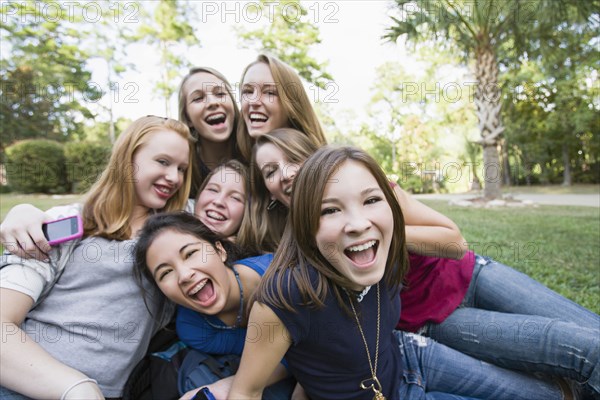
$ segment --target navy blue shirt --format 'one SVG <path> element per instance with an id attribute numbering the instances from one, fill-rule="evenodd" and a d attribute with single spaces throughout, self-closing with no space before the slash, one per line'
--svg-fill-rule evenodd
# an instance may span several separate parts
<path id="1" fill-rule="evenodd" d="M 323 308 L 317 309 L 304 306 L 296 284 L 292 281 L 289 295 L 284 293 L 296 308 L 296 313 L 279 309 L 268 304 L 285 325 L 291 336 L 292 344 L 285 356 L 289 369 L 301 384 L 310 398 L 314 400 L 323 399 L 329 400 L 372 399 L 374 395 L 373 390 L 362 390 L 359 385 L 362 381 L 371 377 L 371 373 L 364 343 L 358 328 L 354 315 L 350 316 L 341 309 L 330 290 Z M 391 292 L 382 280 L 379 284 L 380 290 L 381 323 L 377 376 L 383 388 L 383 394 L 389 399 L 396 399 L 401 380 L 402 362 L 398 342 L 393 333 L 400 311 L 400 300 L 397 292 Z M 375 362 L 377 323 L 377 289 L 374 285 L 356 308 L 367 342 L 372 362 Z M 316 277 L 317 271 L 311 268 L 311 277 Z M 283 285 L 286 291 L 288 285 Z"/>

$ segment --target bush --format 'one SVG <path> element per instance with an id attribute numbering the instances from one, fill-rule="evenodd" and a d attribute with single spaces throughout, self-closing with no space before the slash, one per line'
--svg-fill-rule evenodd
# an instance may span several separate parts
<path id="1" fill-rule="evenodd" d="M 69 186 L 66 174 L 63 145 L 55 141 L 43 139 L 31 139 L 17 142 L 6 149 L 7 160 L 6 165 L 7 180 L 13 190 L 25 193 L 49 193 L 54 194 L 67 192 Z"/>
<path id="2" fill-rule="evenodd" d="M 106 165 L 111 152 L 111 146 L 95 142 L 78 142 L 76 143 L 68 143 L 65 147 L 65 153 L 67 173 L 68 179 L 71 185 L 71 191 L 74 193 L 82 193 L 87 191 L 99 177 Z"/>

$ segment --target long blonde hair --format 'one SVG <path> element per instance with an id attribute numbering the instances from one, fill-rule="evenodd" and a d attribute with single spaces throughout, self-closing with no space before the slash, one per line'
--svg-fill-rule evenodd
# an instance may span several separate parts
<path id="1" fill-rule="evenodd" d="M 248 70 L 253 66 L 259 63 L 263 63 L 268 66 L 272 74 L 284 110 L 288 116 L 289 127 L 298 130 L 308 137 L 310 141 L 318 147 L 327 144 L 323 129 L 314 110 L 310 100 L 306 92 L 299 76 L 295 70 L 274 56 L 264 54 L 260 54 L 255 61 L 250 64 L 244 69 L 241 79 L 240 91 L 242 89 L 244 78 Z M 246 125 L 243 120 L 239 125 L 237 138 L 239 147 L 242 154 L 246 159 L 250 159 L 252 141 L 247 141 L 250 136 Z"/>
<path id="2" fill-rule="evenodd" d="M 280 204 L 269 210 L 267 209 L 271 196 L 265 184 L 260 168 L 256 162 L 256 153 L 261 146 L 267 143 L 271 143 L 282 151 L 291 163 L 301 164 L 319 148 L 305 135 L 295 129 L 287 128 L 279 128 L 259 137 L 253 149 L 251 162 L 250 177 L 251 186 L 250 203 L 246 208 L 245 218 L 238 235 L 238 243 L 249 248 L 256 248 L 263 252 L 274 252 L 277 248 L 287 220 L 288 210 L 285 205 Z"/>
<path id="3" fill-rule="evenodd" d="M 162 211 L 183 210 L 189 196 L 191 181 L 191 168 L 194 139 L 186 125 L 176 120 L 153 116 L 146 116 L 135 121 L 120 135 L 115 144 L 107 166 L 99 179 L 88 192 L 83 208 L 84 232 L 86 236 L 99 236 L 114 240 L 123 240 L 130 239 L 132 235 L 131 221 L 136 200 L 134 184 L 135 180 L 133 164 L 134 153 L 147 141 L 148 134 L 162 130 L 171 130 L 189 141 L 190 149 L 188 159 L 189 168 L 185 171 L 182 187 L 167 202 Z"/>

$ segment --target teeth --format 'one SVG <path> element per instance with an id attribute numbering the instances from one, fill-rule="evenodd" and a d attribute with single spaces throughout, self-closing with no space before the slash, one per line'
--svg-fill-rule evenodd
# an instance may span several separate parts
<path id="1" fill-rule="evenodd" d="M 162 193 L 167 194 L 168 194 L 172 191 L 169 188 L 161 186 L 156 186 L 158 190 Z"/>
<path id="2" fill-rule="evenodd" d="M 291 194 L 292 188 L 291 186 L 289 187 L 284 190 L 284 194 L 289 195 Z"/>
<path id="3" fill-rule="evenodd" d="M 199 292 L 206 284 L 208 281 L 208 279 L 204 279 L 197 285 L 188 293 L 191 297 L 192 296 Z"/>
<path id="4" fill-rule="evenodd" d="M 210 210 L 206 212 L 206 215 L 211 218 L 214 219 L 221 221 L 225 221 L 226 219 L 224 216 L 219 213 L 218 213 L 214 211 Z"/>
<path id="5" fill-rule="evenodd" d="M 221 113 L 217 114 L 210 115 L 210 116 L 206 118 L 207 123 L 208 122 L 216 120 L 225 118 L 225 114 Z"/>
<path id="6" fill-rule="evenodd" d="M 250 119 L 253 121 L 261 121 L 263 122 L 267 120 L 268 119 L 265 115 L 257 113 L 250 113 Z"/>
<path id="7" fill-rule="evenodd" d="M 357 252 L 365 250 L 375 245 L 377 241 L 373 240 L 371 241 L 370 241 L 361 245 L 353 246 L 348 248 L 347 251 Z"/>

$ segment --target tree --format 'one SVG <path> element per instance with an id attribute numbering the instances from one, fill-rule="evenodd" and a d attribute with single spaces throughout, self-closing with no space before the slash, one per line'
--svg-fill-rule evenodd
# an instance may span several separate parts
<path id="1" fill-rule="evenodd" d="M 242 46 L 246 48 L 254 48 L 258 51 L 265 51 L 277 57 L 295 69 L 302 78 L 322 89 L 327 89 L 327 85 L 333 80 L 332 76 L 325 71 L 326 63 L 320 63 L 310 55 L 311 47 L 320 43 L 319 28 L 308 20 L 306 8 L 297 0 L 283 0 L 275 3 L 269 0 L 261 0 L 255 9 L 249 7 L 247 12 L 252 13 L 248 18 L 261 19 L 268 22 L 263 27 L 253 30 L 237 29 Z"/>
<path id="2" fill-rule="evenodd" d="M 501 61 L 515 61 L 529 51 L 546 47 L 545 37 L 562 22 L 575 18 L 585 21 L 595 10 L 592 2 L 582 2 L 578 0 L 544 0 L 536 2 L 524 2 L 517 0 L 508 0 L 500 2 L 492 0 L 466 1 L 447 0 L 395 0 L 401 17 L 392 17 L 393 23 L 385 37 L 395 42 L 401 35 L 406 35 L 406 40 L 415 42 L 426 39 L 443 37 L 447 41 L 451 43 L 467 57 L 473 57 L 476 86 L 474 97 L 479 123 L 480 138 L 479 143 L 483 146 L 484 182 L 484 198 L 493 199 L 501 196 L 500 166 L 498 148 L 504 127 L 501 120 L 501 110 L 498 56 L 502 57 Z M 577 12 L 569 12 L 572 8 Z"/>
<path id="3" fill-rule="evenodd" d="M 4 4 L 0 8 L 2 47 L 0 57 L 1 95 L 0 122 L 2 126 L 2 138 L 0 145 L 2 151 L 15 140 L 34 137 L 41 137 L 65 140 L 71 136 L 81 133 L 81 120 L 93 116 L 86 103 L 97 99 L 99 94 L 95 87 L 89 85 L 91 74 L 86 68 L 87 55 L 82 49 L 81 43 L 82 33 L 82 14 L 75 12 L 56 12 L 59 3 L 48 1 L 35 1 L 29 0 Z"/>
<path id="4" fill-rule="evenodd" d="M 171 96 L 176 90 L 179 80 L 182 75 L 181 70 L 190 66 L 184 55 L 184 51 L 176 52 L 176 45 L 183 44 L 187 46 L 186 51 L 189 51 L 189 46 L 200 46 L 200 42 L 196 35 L 190 22 L 194 20 L 194 14 L 189 7 L 183 8 L 177 0 L 162 0 L 155 6 L 153 17 L 145 12 L 145 21 L 140 27 L 135 38 L 157 46 L 160 54 L 160 60 L 161 76 L 156 85 L 156 91 L 165 101 L 165 113 L 167 117 L 171 116 L 169 102 Z"/>

